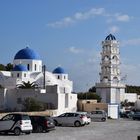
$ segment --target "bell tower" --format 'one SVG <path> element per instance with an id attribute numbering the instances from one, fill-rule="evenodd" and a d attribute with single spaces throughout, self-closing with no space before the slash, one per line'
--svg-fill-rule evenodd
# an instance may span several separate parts
<path id="1" fill-rule="evenodd" d="M 102 102 L 111 103 L 120 103 L 120 94 L 125 92 L 125 84 L 124 86 L 121 82 L 120 62 L 120 56 L 119 47 L 119 43 L 116 39 L 112 34 L 109 34 L 102 43 L 101 61 L 100 66 L 101 64 L 101 72 L 99 73 L 100 77 L 100 83 L 96 83 L 96 93 L 101 96 L 102 100 Z"/>

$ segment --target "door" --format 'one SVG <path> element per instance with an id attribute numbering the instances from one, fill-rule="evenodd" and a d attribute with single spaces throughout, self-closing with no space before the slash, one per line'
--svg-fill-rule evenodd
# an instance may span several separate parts
<path id="1" fill-rule="evenodd" d="M 14 124 L 13 118 L 14 120 L 14 115 L 12 114 L 10 114 L 5 116 L 0 120 L 0 131 L 3 131 L 11 129 L 11 128 Z"/>

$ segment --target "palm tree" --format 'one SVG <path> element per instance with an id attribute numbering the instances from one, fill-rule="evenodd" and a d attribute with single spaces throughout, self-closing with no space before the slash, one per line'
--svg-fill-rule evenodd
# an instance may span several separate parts
<path id="1" fill-rule="evenodd" d="M 38 88 L 38 85 L 34 82 L 30 83 L 30 81 L 26 82 L 23 81 L 22 83 L 24 84 L 19 84 L 18 83 L 17 88 L 28 89 L 33 89 Z"/>

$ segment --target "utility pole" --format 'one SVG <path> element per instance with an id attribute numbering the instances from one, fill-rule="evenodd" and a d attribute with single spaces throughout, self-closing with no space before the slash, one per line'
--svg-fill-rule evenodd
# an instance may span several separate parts
<path id="1" fill-rule="evenodd" d="M 45 75 L 46 67 L 47 66 L 43 65 L 43 89 L 45 89 Z"/>

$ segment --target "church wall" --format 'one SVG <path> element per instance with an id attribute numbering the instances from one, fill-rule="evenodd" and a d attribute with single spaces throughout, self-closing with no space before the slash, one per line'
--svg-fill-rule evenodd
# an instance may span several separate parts
<path id="1" fill-rule="evenodd" d="M 15 64 L 13 65 L 23 64 L 24 65 L 28 65 L 29 63 L 30 67 L 30 70 L 28 71 L 37 72 L 41 72 L 42 70 L 42 60 L 34 60 L 26 59 L 18 60 L 20 59 L 15 59 L 13 63 Z M 36 65 L 36 71 L 35 68 L 35 63 Z"/>
<path id="2" fill-rule="evenodd" d="M 34 91 L 36 90 L 25 89 L 27 90 L 23 89 L 16 90 L 18 89 L 16 89 L 12 89 L 14 90 L 9 90 L 7 93 L 7 107 L 11 109 L 15 109 L 16 111 L 16 109 L 21 110 L 23 106 L 22 105 L 22 101 L 24 101 L 24 99 L 30 97 L 34 98 L 38 101 L 40 101 L 46 103 L 51 103 L 53 107 L 54 108 L 58 108 L 58 96 L 56 92 L 56 94 L 52 93 L 40 93 L 40 91 L 38 90 Z"/>

